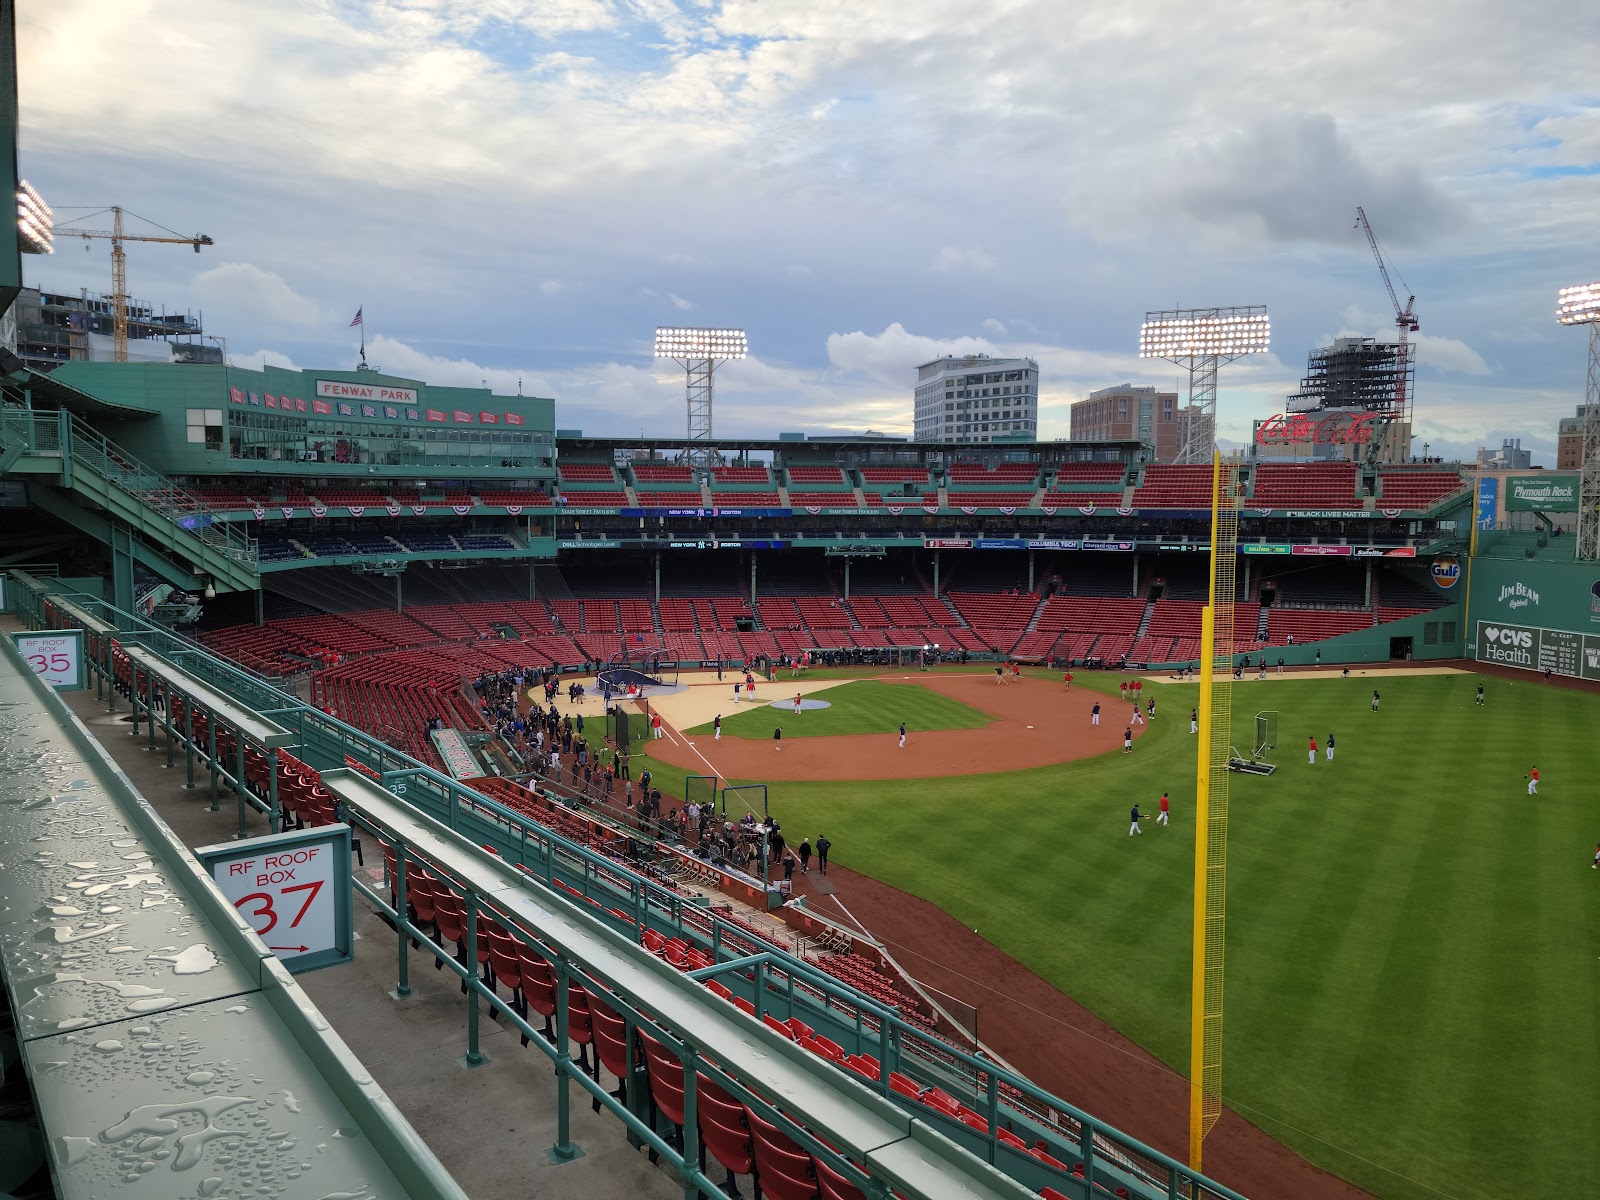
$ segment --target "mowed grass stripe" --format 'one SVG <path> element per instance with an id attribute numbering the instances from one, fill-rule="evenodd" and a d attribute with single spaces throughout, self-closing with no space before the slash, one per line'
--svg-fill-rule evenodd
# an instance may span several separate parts
<path id="1" fill-rule="evenodd" d="M 809 710 L 797 716 L 789 706 L 794 692 L 785 693 L 780 684 L 758 684 L 756 704 L 732 705 L 730 684 L 730 710 L 722 714 L 724 738 L 771 739 L 775 727 L 782 727 L 784 738 L 896 732 L 903 721 L 913 736 L 941 730 L 981 728 L 993 722 L 992 716 L 961 702 L 917 685 L 860 680 L 824 690 L 815 697 L 828 703 L 830 708 Z M 713 726 L 710 722 L 685 731 L 691 735 L 711 734 Z M 781 698 L 786 707 L 773 708 L 770 703 Z"/>
<path id="2" fill-rule="evenodd" d="M 1294 680 L 1234 688 L 1235 746 L 1250 745 L 1258 707 L 1281 712 L 1276 776 L 1232 778 L 1225 1092 L 1261 1124 L 1312 1160 L 1387 1198 L 1488 1200 L 1509 1195 L 1585 1195 L 1600 1125 L 1600 873 L 1586 869 L 1600 826 L 1590 787 L 1600 771 L 1600 697 L 1487 678 L 1488 707 L 1471 704 L 1478 676 L 1381 678 L 1382 714 L 1369 713 L 1370 681 Z M 1129 757 L 1116 753 L 1032 771 L 941 780 L 774 784 L 773 810 L 812 833 L 825 827 L 838 861 L 934 901 L 1181 1071 L 1186 1064 L 1195 745 L 1186 721 L 1195 687 L 1162 687 L 1161 717 Z M 1135 799 L 1151 816 L 1163 788 L 1172 792 L 1175 827 L 1127 837 L 1128 808 Z M 1339 736 L 1336 763 L 1306 764 L 1305 736 L 1324 741 L 1330 728 Z M 1527 798 L 1522 776 L 1536 760 L 1544 776 L 1539 799 Z"/>

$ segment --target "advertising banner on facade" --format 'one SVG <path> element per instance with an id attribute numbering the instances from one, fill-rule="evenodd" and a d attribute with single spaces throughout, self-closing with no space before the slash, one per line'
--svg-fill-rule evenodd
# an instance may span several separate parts
<path id="1" fill-rule="evenodd" d="M 1575 475 L 1542 475 L 1507 476 L 1505 480 L 1505 509 L 1509 512 L 1577 512 L 1579 505 L 1579 476 Z"/>
<path id="2" fill-rule="evenodd" d="M 1498 500 L 1499 478 L 1486 475 L 1478 480 L 1476 503 L 1476 521 L 1478 530 L 1494 529 Z"/>
<path id="3" fill-rule="evenodd" d="M 1584 679 L 1600 680 L 1600 636 L 1565 630 L 1557 630 L 1491 621 L 1477 621 L 1474 642 L 1474 659 L 1481 662 Z"/>

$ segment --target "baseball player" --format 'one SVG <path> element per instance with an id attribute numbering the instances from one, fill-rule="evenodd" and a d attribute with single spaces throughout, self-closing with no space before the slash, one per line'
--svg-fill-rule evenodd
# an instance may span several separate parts
<path id="1" fill-rule="evenodd" d="M 904 748 L 906 744 L 907 731 L 905 723 L 901 722 L 899 726 L 899 748 Z"/>
<path id="2" fill-rule="evenodd" d="M 722 731 L 722 719 L 719 713 L 714 717 L 714 740 L 720 740 Z"/>
<path id="3" fill-rule="evenodd" d="M 1192 708 L 1190 720 L 1191 728 L 1191 734 L 1198 734 L 1198 715 L 1197 708 Z"/>
<path id="4" fill-rule="evenodd" d="M 1142 835 L 1142 829 L 1139 821 L 1148 819 L 1148 816 L 1142 816 L 1136 803 L 1132 806 L 1131 813 L 1131 824 L 1129 836 L 1137 834 Z"/>
<path id="5" fill-rule="evenodd" d="M 1159 800 L 1159 809 L 1157 817 L 1157 824 L 1170 826 L 1169 815 L 1170 802 L 1168 793 L 1164 791 Z"/>
<path id="6" fill-rule="evenodd" d="M 773 737 L 775 750 L 781 751 L 781 745 L 782 733 L 781 726 L 775 727 Z"/>
<path id="7" fill-rule="evenodd" d="M 1378 691 L 1374 689 L 1371 702 L 1371 711 L 1375 712 L 1379 711 L 1380 699 L 1380 695 Z"/>
<path id="8" fill-rule="evenodd" d="M 1539 781 L 1539 769 L 1535 766 L 1530 768 L 1530 772 L 1524 777 L 1527 781 L 1527 795 L 1536 795 Z"/>
<path id="9" fill-rule="evenodd" d="M 1132 728 L 1131 725 L 1125 728 L 1124 739 L 1124 754 L 1130 754 L 1132 749 Z"/>
<path id="10" fill-rule="evenodd" d="M 1485 704 L 1484 695 L 1484 685 L 1480 683 L 1477 685 L 1475 701 L 1476 705 L 1481 706 Z"/>
<path id="11" fill-rule="evenodd" d="M 1335 746 L 1335 739 L 1334 734 L 1330 731 L 1325 744 L 1325 757 L 1327 762 L 1332 762 L 1334 758 Z"/>
<path id="12" fill-rule="evenodd" d="M 1098 726 L 1100 723 L 1100 718 L 1101 706 L 1097 700 L 1091 710 L 1091 726 Z"/>
<path id="13" fill-rule="evenodd" d="M 1591 869 L 1600 869 L 1600 843 L 1597 843 L 1594 859 L 1591 865 Z"/>
<path id="14" fill-rule="evenodd" d="M 1314 736 L 1308 737 L 1309 747 L 1309 755 L 1308 760 L 1309 764 L 1314 765 L 1316 761 L 1316 755 L 1318 747 Z"/>
<path id="15" fill-rule="evenodd" d="M 802 695 L 798 692 L 794 698 L 794 711 L 797 718 L 802 712 Z"/>
<path id="16" fill-rule="evenodd" d="M 1145 719 L 1137 703 L 1135 703 L 1132 710 L 1131 723 L 1136 724 L 1145 724 Z"/>

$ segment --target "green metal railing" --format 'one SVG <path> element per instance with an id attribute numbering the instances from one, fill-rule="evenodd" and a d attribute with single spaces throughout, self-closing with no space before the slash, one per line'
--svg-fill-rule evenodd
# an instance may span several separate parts
<path id="1" fill-rule="evenodd" d="M 71 595 L 74 605 L 117 629 L 120 646 L 141 646 L 229 695 L 235 702 L 297 734 L 296 755 L 320 771 L 359 762 L 386 788 L 419 813 L 525 870 L 527 876 L 556 890 L 597 902 L 604 910 L 626 913 L 627 924 L 683 937 L 709 951 L 720 974 L 735 960 L 750 966 L 752 950 L 762 961 L 743 990 L 760 1011 L 782 1012 L 800 1002 L 794 1013 L 837 1039 L 876 1056 L 884 1066 L 879 1088 L 886 1091 L 889 1072 L 904 1067 L 957 1093 L 990 1123 L 988 1134 L 940 1125 L 941 1131 L 996 1166 L 1006 1161 L 993 1131 L 1022 1117 L 1034 1121 L 1064 1148 L 1071 1145 L 1089 1172 L 1102 1171 L 1133 1186 L 1139 1195 L 1175 1198 L 1209 1196 L 1238 1200 L 1243 1198 L 1034 1085 L 1027 1078 L 933 1036 L 880 1004 L 666 886 L 655 884 L 617 861 L 563 836 L 272 685 L 213 655 L 171 631 L 99 600 Z M 45 606 L 53 596 L 46 581 L 13 577 L 13 610 L 36 628 L 45 623 Z M 1065 1182 L 1069 1195 L 1090 1194 L 1078 1179 Z M 110 672 L 109 648 L 106 663 L 90 662 L 91 671 Z M 939 1123 L 918 1109 L 925 1122 Z"/>
<path id="2" fill-rule="evenodd" d="M 231 525 L 203 501 L 101 434 L 75 415 L 63 411 L 42 411 L 7 405 L 0 413 L 0 443 L 9 448 L 20 445 L 33 455 L 60 455 L 66 470 L 87 469 L 132 498 L 142 508 L 173 523 L 228 559 L 254 568 L 260 562 L 257 541 L 242 528 Z"/>

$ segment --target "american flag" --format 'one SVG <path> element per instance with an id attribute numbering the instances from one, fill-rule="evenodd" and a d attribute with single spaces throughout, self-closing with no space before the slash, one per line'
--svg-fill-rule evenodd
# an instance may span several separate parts
<path id="1" fill-rule="evenodd" d="M 363 326 L 363 310 L 364 306 L 361 306 L 358 310 L 351 322 L 350 327 Z"/>

